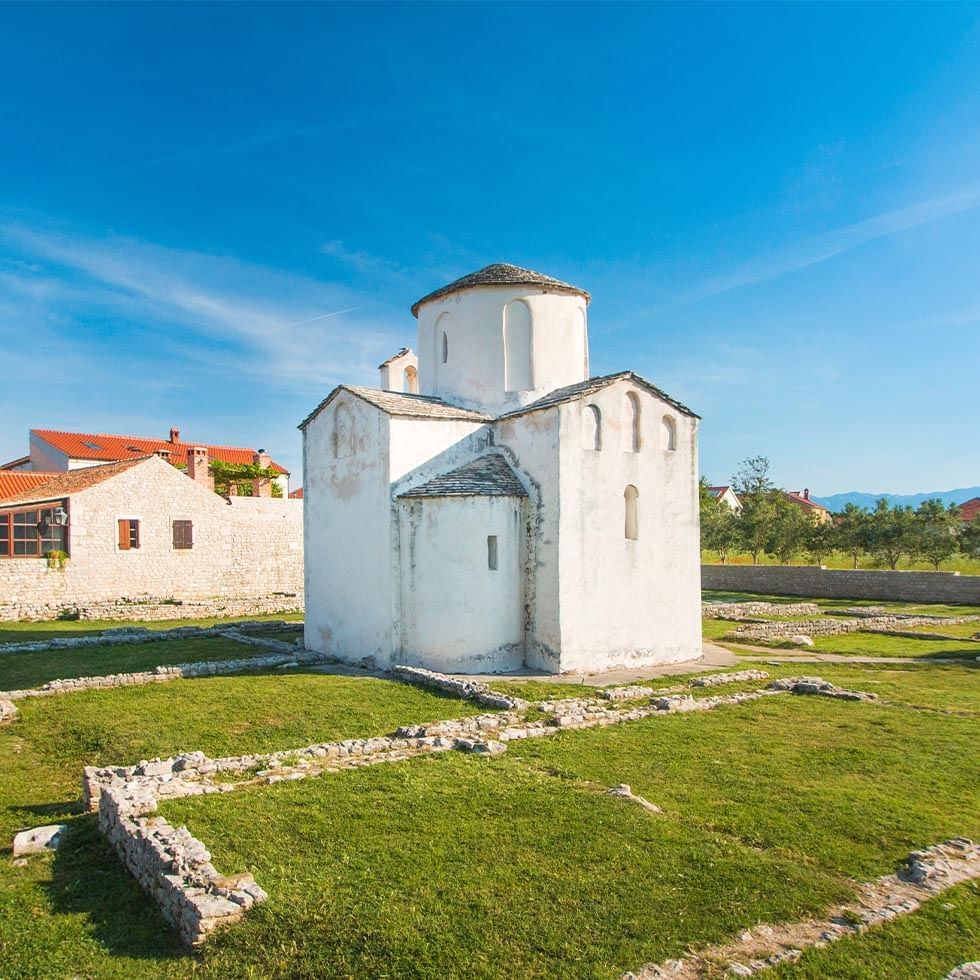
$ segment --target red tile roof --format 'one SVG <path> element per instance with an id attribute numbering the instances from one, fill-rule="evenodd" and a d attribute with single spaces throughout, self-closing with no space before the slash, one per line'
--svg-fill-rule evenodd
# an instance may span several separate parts
<path id="1" fill-rule="evenodd" d="M 802 495 L 802 494 L 790 491 L 784 491 L 784 495 L 791 501 L 804 507 L 829 512 L 827 508 L 813 500 Z"/>
<path id="2" fill-rule="evenodd" d="M 294 499 L 303 499 L 304 495 L 303 488 L 301 487 L 296 490 L 291 492 L 288 494 L 289 498 Z"/>
<path id="3" fill-rule="evenodd" d="M 15 504 L 45 501 L 59 499 L 87 489 L 113 477 L 153 457 L 143 456 L 135 459 L 85 467 L 65 472 L 43 474 L 47 479 L 1 501 L 0 506 L 7 507 Z M 23 474 L 27 475 L 43 475 L 41 474 Z"/>
<path id="4" fill-rule="evenodd" d="M 114 461 L 140 458 L 166 450 L 170 452 L 169 461 L 174 464 L 186 465 L 188 449 L 197 446 L 206 446 L 209 451 L 209 459 L 235 464 L 253 464 L 254 450 L 242 447 L 217 446 L 185 440 L 174 441 L 122 435 L 75 433 L 50 430 L 32 429 L 31 433 L 72 458 L 89 460 Z M 278 473 L 287 474 L 288 470 L 273 461 L 270 466 Z"/>
<path id="5" fill-rule="evenodd" d="M 53 472 L 27 471 L 14 471 L 0 470 L 0 501 L 16 496 L 50 480 L 59 474 Z"/>
<path id="6" fill-rule="evenodd" d="M 960 506 L 961 520 L 967 523 L 972 522 L 980 513 L 980 497 L 976 497 L 964 502 Z"/>

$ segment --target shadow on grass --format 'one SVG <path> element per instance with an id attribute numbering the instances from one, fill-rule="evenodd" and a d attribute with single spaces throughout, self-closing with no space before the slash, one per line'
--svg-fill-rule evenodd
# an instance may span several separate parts
<path id="1" fill-rule="evenodd" d="M 98 832 L 95 814 L 85 814 L 72 822 L 54 858 L 51 880 L 46 885 L 54 913 L 84 915 L 92 926 L 93 936 L 112 955 L 159 961 L 191 959 L 193 955 L 183 946 L 150 897 L 142 891 Z"/>

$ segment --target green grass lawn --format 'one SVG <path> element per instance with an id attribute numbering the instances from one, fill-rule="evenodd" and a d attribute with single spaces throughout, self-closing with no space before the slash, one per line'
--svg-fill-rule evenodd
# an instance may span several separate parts
<path id="1" fill-rule="evenodd" d="M 941 563 L 939 572 L 958 572 L 965 575 L 980 575 L 980 559 L 972 558 L 962 554 L 957 554 Z M 832 569 L 852 569 L 854 565 L 852 556 L 835 552 L 822 560 L 821 564 Z M 897 570 L 906 571 L 935 571 L 933 563 L 923 560 L 911 560 L 903 557 L 898 564 Z M 735 565 L 752 564 L 752 556 L 748 553 L 729 553 L 726 564 Z M 882 570 L 886 567 L 877 563 L 873 556 L 860 557 L 857 568 L 861 570 Z M 721 563 L 717 553 L 707 549 L 702 552 L 702 563 Z M 778 558 L 760 553 L 757 563 L 763 565 L 777 565 L 782 564 Z M 793 565 L 813 565 L 800 553 L 789 563 Z"/>
<path id="2" fill-rule="evenodd" d="M 303 620 L 303 612 L 286 612 L 248 617 L 183 619 L 144 622 L 133 620 L 87 620 L 67 621 L 57 620 L 10 622 L 0 623 L 0 643 L 16 643 L 100 633 L 104 630 L 123 627 L 142 627 L 153 630 L 168 630 L 183 626 L 194 626 L 233 625 L 244 620 L 253 621 L 283 620 L 294 622 Z"/>
<path id="3" fill-rule="evenodd" d="M 757 922 L 815 914 L 850 895 L 853 881 L 892 871 L 909 850 L 954 835 L 980 836 L 980 752 L 976 737 L 980 703 L 980 664 L 910 665 L 898 657 L 891 664 L 756 665 L 775 677 L 816 672 L 842 686 L 877 692 L 883 703 L 866 704 L 784 695 L 704 714 L 676 716 L 516 743 L 499 759 L 479 759 L 455 753 L 168 804 L 161 811 L 202 838 L 222 872 L 253 871 L 271 899 L 197 955 L 187 954 L 101 839 L 91 814 L 80 813 L 80 773 L 86 764 L 123 764 L 198 748 L 213 756 L 293 748 L 315 741 L 380 734 L 401 724 L 477 713 L 476 706 L 406 685 L 297 671 L 201 679 L 21 701 L 21 719 L 0 729 L 0 842 L 22 828 L 65 819 L 71 830 L 57 856 L 33 858 L 21 869 L 0 855 L 0 977 L 257 976 L 608 976 L 683 953 L 686 946 L 726 941 Z M 779 975 L 876 977 L 935 976 L 976 955 L 976 890 L 958 888 L 950 911 L 936 904 L 883 930 L 806 956 L 800 966 Z M 531 698 L 592 693 L 590 688 L 522 680 L 491 684 Z M 658 817 L 600 791 L 622 781 L 666 811 Z M 745 682 L 693 693 L 699 697 L 756 687 L 766 682 Z M 682 676 L 646 681 L 655 688 L 685 682 Z M 183 645 L 176 641 L 143 646 L 165 652 Z M 137 646 L 101 649 L 104 658 Z"/>
<path id="4" fill-rule="evenodd" d="M 941 978 L 963 962 L 980 958 L 980 887 L 975 882 L 963 884 L 928 902 L 914 915 L 894 920 L 861 936 L 845 939 L 826 947 L 806 951 L 798 964 L 779 967 L 768 975 L 777 980 L 907 980 L 911 978 Z"/>
<path id="5" fill-rule="evenodd" d="M 84 647 L 23 653 L 0 653 L 0 690 L 35 687 L 54 679 L 148 670 L 161 665 L 246 658 L 268 655 L 274 651 L 220 637 L 199 639 Z"/>
<path id="6" fill-rule="evenodd" d="M 815 603 L 825 612 L 841 612 L 847 608 L 872 606 L 903 613 L 946 616 L 980 615 L 980 605 L 954 605 L 934 603 L 907 603 L 872 600 L 811 598 L 755 593 L 708 590 L 704 590 L 701 595 L 704 602 L 739 602 L 760 601 L 781 604 L 793 604 L 807 602 Z"/>

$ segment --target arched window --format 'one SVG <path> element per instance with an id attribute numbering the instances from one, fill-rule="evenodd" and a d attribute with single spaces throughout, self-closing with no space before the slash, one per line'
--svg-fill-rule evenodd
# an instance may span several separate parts
<path id="1" fill-rule="evenodd" d="M 638 536 L 638 520 L 637 505 L 638 491 L 635 485 L 627 485 L 624 493 L 625 509 L 625 538 L 631 540 L 637 540 Z"/>
<path id="2" fill-rule="evenodd" d="M 455 325 L 453 315 L 448 311 L 439 315 L 433 327 L 432 340 L 431 375 L 430 384 L 438 386 L 443 373 L 442 365 L 448 363 L 449 349 L 449 340 L 453 333 Z"/>
<path id="3" fill-rule="evenodd" d="M 531 314 L 527 304 L 518 299 L 505 306 L 504 317 L 505 387 L 505 391 L 521 391 L 533 389 L 532 345 L 532 327 Z"/>
<path id="4" fill-rule="evenodd" d="M 334 424 L 332 436 L 332 442 L 333 454 L 335 458 L 343 458 L 353 455 L 354 447 L 353 415 L 351 409 L 345 404 L 339 405 L 334 416 Z"/>
<path id="5" fill-rule="evenodd" d="M 589 404 L 584 407 L 582 415 L 582 426 L 583 448 L 596 451 L 600 451 L 602 447 L 601 412 L 597 405 Z"/>
<path id="6" fill-rule="evenodd" d="M 641 444 L 641 412 L 639 399 L 636 393 L 631 391 L 626 393 L 626 416 L 623 427 L 623 449 L 627 452 L 638 452 Z"/>
<path id="7" fill-rule="evenodd" d="M 676 424 L 674 419 L 668 415 L 664 415 L 662 421 L 665 438 L 665 448 L 671 451 L 676 450 Z"/>
<path id="8" fill-rule="evenodd" d="M 403 392 L 417 394 L 419 390 L 417 370 L 413 365 L 409 365 L 404 369 L 403 376 Z"/>

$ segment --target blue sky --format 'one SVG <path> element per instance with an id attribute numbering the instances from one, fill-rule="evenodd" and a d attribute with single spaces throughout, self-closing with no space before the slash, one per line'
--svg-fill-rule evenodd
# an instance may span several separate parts
<path id="1" fill-rule="evenodd" d="M 594 373 L 633 368 L 702 414 L 701 469 L 723 483 L 743 456 L 768 454 L 778 483 L 823 494 L 853 489 L 911 492 L 980 484 L 980 5 L 527 5 L 472 5 L 0 5 L 0 339 L 7 368 L 0 386 L 0 458 L 22 455 L 30 427 L 164 435 L 174 423 L 192 440 L 263 446 L 300 476 L 299 420 L 338 382 L 375 383 L 377 363 L 416 335 L 409 304 L 432 288 L 490 262 L 512 261 L 571 281 L 593 292 L 590 322 Z"/>

